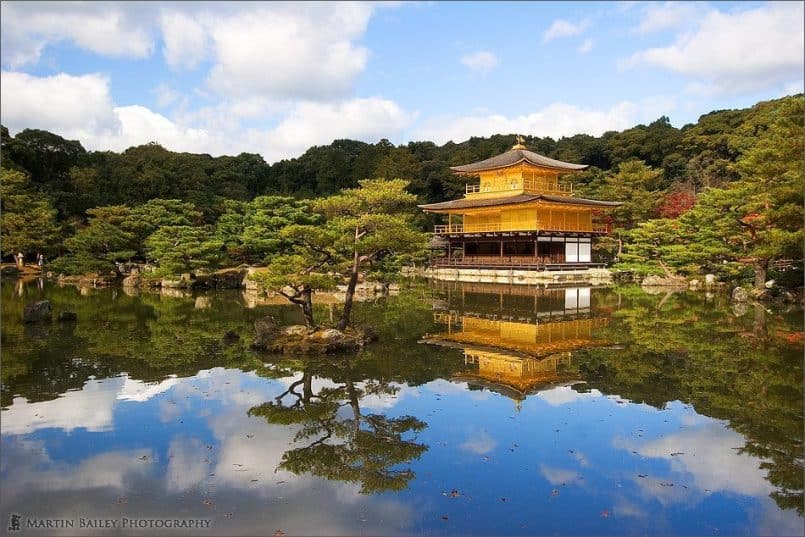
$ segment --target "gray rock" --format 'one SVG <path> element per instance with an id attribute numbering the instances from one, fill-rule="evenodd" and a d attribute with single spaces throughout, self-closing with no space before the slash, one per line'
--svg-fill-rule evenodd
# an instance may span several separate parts
<path id="1" fill-rule="evenodd" d="M 46 321 L 50 321 L 52 317 L 52 306 L 49 300 L 27 304 L 24 309 L 23 316 L 23 323 L 32 323 Z"/>
<path id="2" fill-rule="evenodd" d="M 701 283 L 700 280 L 696 279 L 693 279 L 689 281 L 689 287 L 692 289 L 698 289 Z"/>
<path id="3" fill-rule="evenodd" d="M 670 278 L 653 275 L 649 275 L 644 278 L 641 284 L 642 287 L 658 287 L 681 288 L 688 288 L 688 282 L 683 278 Z"/>
<path id="4" fill-rule="evenodd" d="M 187 287 L 187 283 L 185 281 L 172 279 L 163 278 L 161 282 L 161 288 L 183 288 Z"/>
<path id="5" fill-rule="evenodd" d="M 77 322 L 77 315 L 75 312 L 67 311 L 61 311 L 56 318 L 60 322 Z"/>
<path id="6" fill-rule="evenodd" d="M 713 274 L 709 274 L 705 275 L 705 284 L 709 286 L 715 284 L 716 282 L 716 276 Z"/>
<path id="7" fill-rule="evenodd" d="M 346 337 L 344 333 L 339 330 L 331 328 L 318 331 L 311 335 L 310 337 L 315 339 L 319 339 L 325 342 L 337 342 L 342 341 Z"/>
<path id="8" fill-rule="evenodd" d="M 764 286 L 765 284 L 766 289 L 772 289 L 774 288 L 776 284 L 775 280 L 771 279 L 771 280 L 765 282 Z"/>
<path id="9" fill-rule="evenodd" d="M 281 334 L 285 336 L 298 337 L 304 337 L 308 335 L 308 330 L 306 326 L 302 325 L 292 325 L 284 327 L 281 331 Z"/>
<path id="10" fill-rule="evenodd" d="M 265 316 L 265 317 L 258 319 L 254 322 L 255 336 L 252 346 L 258 348 L 267 348 L 274 340 L 278 334 L 278 328 L 274 319 L 272 316 Z"/>
<path id="11" fill-rule="evenodd" d="M 749 301 L 749 294 L 744 288 L 740 287 L 733 288 L 732 297 L 732 302 L 738 302 L 743 303 Z"/>

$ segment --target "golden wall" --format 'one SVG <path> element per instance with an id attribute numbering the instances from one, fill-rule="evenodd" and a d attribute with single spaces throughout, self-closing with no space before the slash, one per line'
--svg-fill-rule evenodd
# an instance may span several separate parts
<path id="1" fill-rule="evenodd" d="M 588 209 L 576 209 L 533 207 L 509 208 L 496 211 L 474 212 L 468 212 L 463 215 L 464 232 L 501 231 L 561 230 L 574 231 L 592 231 L 592 212 Z"/>

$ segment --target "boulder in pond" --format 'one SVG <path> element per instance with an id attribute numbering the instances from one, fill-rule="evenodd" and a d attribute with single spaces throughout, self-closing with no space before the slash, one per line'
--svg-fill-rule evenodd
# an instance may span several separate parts
<path id="1" fill-rule="evenodd" d="M 294 337 L 303 337 L 307 336 L 309 331 L 307 327 L 303 325 L 290 325 L 282 328 L 281 333 L 283 336 Z"/>
<path id="2" fill-rule="evenodd" d="M 233 330 L 229 330 L 223 335 L 223 340 L 228 343 L 232 343 L 239 340 L 240 338 L 239 334 L 235 331 Z"/>
<path id="3" fill-rule="evenodd" d="M 654 275 L 650 275 L 645 277 L 641 283 L 641 287 L 660 287 L 669 288 L 688 289 L 688 283 L 686 279 L 679 277 L 663 277 Z"/>
<path id="4" fill-rule="evenodd" d="M 67 311 L 60 311 L 56 319 L 60 322 L 77 322 L 77 315 L 75 312 Z"/>
<path id="5" fill-rule="evenodd" d="M 334 328 L 328 328 L 321 330 L 317 331 L 310 335 L 311 339 L 319 339 L 328 342 L 334 342 L 343 340 L 345 338 L 345 334 L 341 331 Z"/>
<path id="6" fill-rule="evenodd" d="M 276 322 L 272 316 L 266 316 L 259 319 L 255 320 L 254 324 L 255 334 L 255 338 L 252 344 L 252 348 L 267 349 L 271 345 L 276 338 L 279 332 Z"/>
<path id="7" fill-rule="evenodd" d="M 28 304 L 24 307 L 23 318 L 23 323 L 32 323 L 46 321 L 50 321 L 52 317 L 52 306 L 50 301 L 46 300 Z"/>

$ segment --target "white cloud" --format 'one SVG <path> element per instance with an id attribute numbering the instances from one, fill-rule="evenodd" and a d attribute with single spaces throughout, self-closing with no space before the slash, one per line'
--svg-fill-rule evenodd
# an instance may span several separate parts
<path id="1" fill-rule="evenodd" d="M 263 95 L 284 98 L 288 97 L 318 99 L 344 95 L 351 89 L 354 80 L 364 69 L 370 52 L 356 42 L 364 33 L 372 12 L 372 6 L 364 3 L 338 3 L 319 5 L 301 3 L 289 5 L 281 4 L 263 5 L 255 11 L 239 13 L 215 22 L 210 29 L 216 61 L 209 77 L 209 85 L 222 94 L 233 96 Z"/>
<path id="2" fill-rule="evenodd" d="M 344 138 L 377 141 L 382 138 L 391 138 L 396 135 L 412 121 L 414 116 L 406 112 L 393 101 L 379 98 L 359 98 L 335 103 L 302 102 L 275 127 L 270 132 L 250 131 L 246 135 L 254 143 L 265 143 L 265 151 L 273 159 L 291 155 L 297 155 L 312 145 L 326 144 L 335 139 Z"/>
<path id="3" fill-rule="evenodd" d="M 584 54 L 588 53 L 593 48 L 594 42 L 591 38 L 587 38 L 579 45 L 578 49 L 579 53 Z"/>
<path id="4" fill-rule="evenodd" d="M 169 390 L 181 381 L 173 374 L 171 377 L 159 382 L 147 383 L 125 377 L 124 383 L 117 396 L 118 400 L 141 402 L 147 401 L 153 397 Z"/>
<path id="5" fill-rule="evenodd" d="M 480 51 L 462 56 L 460 60 L 462 64 L 474 71 L 485 73 L 498 65 L 498 58 L 492 53 L 488 51 Z"/>
<path id="6" fill-rule="evenodd" d="M 114 424 L 114 412 L 117 401 L 144 402 L 159 394 L 164 393 L 181 381 L 173 376 L 157 383 L 147 383 L 124 376 L 87 381 L 80 390 L 67 391 L 56 399 L 37 402 L 29 402 L 21 397 L 14 398 L 13 402 L 3 413 L 2 429 L 4 434 L 27 434 L 40 429 L 53 428 L 69 431 L 82 428 L 92 432 L 99 432 L 111 430 Z"/>
<path id="7" fill-rule="evenodd" d="M 542 41 L 547 42 L 558 38 L 569 37 L 582 34 L 590 27 L 590 21 L 586 19 L 578 22 L 574 23 L 561 19 L 556 19 L 544 33 Z"/>
<path id="8" fill-rule="evenodd" d="M 754 9 L 731 13 L 712 10 L 705 15 L 696 29 L 680 34 L 673 45 L 642 50 L 618 64 L 622 68 L 631 68 L 641 65 L 650 65 L 670 70 L 690 78 L 693 82 L 689 89 L 698 93 L 733 94 L 749 93 L 785 85 L 802 79 L 803 64 L 805 64 L 805 30 L 803 26 L 803 3 L 791 3 L 767 4 Z"/>
<path id="9" fill-rule="evenodd" d="M 173 69 L 193 69 L 205 60 L 211 60 L 212 66 L 207 79 L 210 88 L 227 97 L 261 96 L 283 99 L 325 99 L 344 96 L 349 93 L 357 76 L 363 71 L 370 52 L 359 42 L 377 5 L 362 2 L 316 3 L 235 3 L 229 4 L 181 3 L 163 7 L 156 4 L 128 4 L 56 2 L 48 3 L 3 2 L 2 7 L 3 64 L 13 69 L 38 62 L 46 46 L 66 40 L 79 47 L 104 56 L 142 58 L 151 55 L 158 35 L 162 35 L 164 60 Z"/>
<path id="10" fill-rule="evenodd" d="M 163 54 L 168 65 L 175 69 L 191 69 L 197 66 L 207 55 L 208 37 L 206 29 L 195 18 L 180 12 L 163 12 L 160 17 L 160 25 L 164 43 Z"/>
<path id="11" fill-rule="evenodd" d="M 153 91 L 157 99 L 157 105 L 163 108 L 175 103 L 182 98 L 182 94 L 172 88 L 166 84 L 163 83 L 158 85 Z"/>
<path id="12" fill-rule="evenodd" d="M 13 68 L 37 62 L 46 45 L 63 40 L 70 41 L 79 47 L 105 56 L 139 58 L 147 57 L 153 51 L 154 41 L 146 25 L 136 14 L 134 9 L 126 9 L 123 5 L 108 3 L 40 2 L 2 2 L 2 38 L 3 64 Z"/>
<path id="13" fill-rule="evenodd" d="M 579 480 L 582 476 L 577 471 L 559 468 L 551 467 L 541 463 L 539 466 L 541 475 L 551 484 L 555 486 L 570 484 Z"/>
<path id="14" fill-rule="evenodd" d="M 637 32 L 642 34 L 680 27 L 688 24 L 703 16 L 707 10 L 706 5 L 693 2 L 678 2 L 671 1 L 658 4 L 649 4 L 644 6 L 642 19 L 636 29 Z"/>
<path id="15" fill-rule="evenodd" d="M 113 425 L 113 412 L 117 394 L 125 380 L 122 376 L 96 381 L 88 381 L 81 390 L 69 391 L 58 398 L 46 401 L 30 402 L 20 397 L 14 398 L 12 405 L 3 411 L 2 430 L 4 435 L 28 434 L 40 429 L 55 428 L 70 431 L 81 428 L 94 432 L 98 432 L 111 430 Z"/>
<path id="16" fill-rule="evenodd" d="M 461 449 L 468 452 L 479 455 L 484 455 L 494 450 L 497 445 L 497 441 L 493 438 L 485 431 L 481 430 L 470 435 L 459 447 Z"/>
<path id="17" fill-rule="evenodd" d="M 431 140 L 442 145 L 448 141 L 460 142 L 474 136 L 489 136 L 495 134 L 519 133 L 543 137 L 550 136 L 555 138 L 583 133 L 598 136 L 609 130 L 622 130 L 633 126 L 637 123 L 653 120 L 662 115 L 667 115 L 673 106 L 673 100 L 657 98 L 636 102 L 625 101 L 614 105 L 608 109 L 601 110 L 562 103 L 553 103 L 538 111 L 510 118 L 501 114 L 471 115 L 465 116 L 437 116 L 425 121 L 417 134 L 417 139 Z"/>
<path id="18" fill-rule="evenodd" d="M 201 441 L 196 438 L 175 437 L 171 440 L 168 452 L 168 461 L 165 479 L 165 488 L 171 492 L 182 492 L 203 481 L 208 473 L 208 465 L 205 461 L 209 456 L 209 452 Z"/>
<path id="19" fill-rule="evenodd" d="M 262 154 L 269 162 L 298 156 L 312 145 L 330 144 L 334 139 L 347 138 L 375 142 L 382 138 L 396 138 L 416 117 L 392 101 L 376 97 L 348 99 L 328 103 L 305 101 L 287 104 L 280 122 L 261 128 L 242 128 L 239 119 L 279 111 L 270 102 L 258 99 L 226 102 L 221 108 L 207 111 L 208 115 L 186 114 L 185 121 L 170 118 L 139 105 L 115 107 L 109 95 L 109 80 L 97 74 L 77 76 L 62 74 L 42 78 L 10 71 L 2 73 L 2 121 L 13 134 L 24 128 L 39 128 L 48 130 L 70 139 L 79 139 L 87 149 L 120 151 L 133 145 L 156 142 L 174 151 L 203 152 L 214 155 L 235 154 L 245 151 Z M 158 97 L 172 98 L 171 92 L 157 90 Z M 196 121 L 207 119 L 201 127 L 194 126 Z"/>
<path id="20" fill-rule="evenodd" d="M 100 74 L 91 74 L 76 76 L 65 74 L 59 74 L 42 78 L 18 72 L 3 71 L 1 76 L 0 91 L 0 113 L 3 123 L 11 130 L 19 130 L 23 128 L 39 128 L 54 131 L 68 138 L 79 138 L 82 142 L 87 138 L 113 132 L 119 128 L 119 122 L 114 112 L 109 90 L 109 80 Z"/>
<path id="21" fill-rule="evenodd" d="M 670 435 L 636 446 L 632 445 L 628 442 L 623 443 L 623 448 L 636 450 L 641 456 L 664 459 L 669 462 L 672 470 L 680 474 L 689 474 L 698 490 L 722 491 L 752 496 L 766 496 L 773 490 L 766 478 L 766 472 L 760 466 L 761 460 L 750 455 L 738 453 L 737 448 L 744 446 L 744 438 L 719 422 L 711 421 L 707 426 Z"/>

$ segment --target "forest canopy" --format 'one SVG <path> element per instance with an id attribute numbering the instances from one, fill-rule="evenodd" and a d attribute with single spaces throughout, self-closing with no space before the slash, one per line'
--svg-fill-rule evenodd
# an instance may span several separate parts
<path id="1" fill-rule="evenodd" d="M 448 167 L 488 158 L 512 148 L 515 133 L 440 145 L 422 140 L 397 146 L 384 139 L 374 144 L 339 139 L 326 146 L 313 146 L 300 157 L 269 164 L 258 154 L 214 157 L 209 155 L 172 152 L 153 142 L 119 152 L 86 150 L 80 143 L 43 130 L 26 129 L 13 136 L 2 126 L 2 254 L 18 252 L 67 258 L 61 269 L 68 272 L 111 267 L 115 261 L 157 259 L 166 249 L 165 238 L 176 234 L 187 239 L 185 251 L 164 262 L 175 270 L 242 262 L 261 263 L 285 248 L 276 231 L 290 224 L 314 225 L 319 217 L 309 209 L 311 201 L 355 187 L 364 179 L 403 179 L 421 204 L 462 197 L 466 179 L 454 176 Z M 616 233 L 598 242 L 596 258 L 645 272 L 657 272 L 660 264 L 682 273 L 719 272 L 722 277 L 748 276 L 753 266 L 756 280 L 776 258 L 802 258 L 803 181 L 803 95 L 762 102 L 748 109 L 714 111 L 678 129 L 666 117 L 619 132 L 609 131 L 598 137 L 583 134 L 557 139 L 525 136 L 527 148 L 559 160 L 591 165 L 586 171 L 568 178 L 578 196 L 625 201 L 613 215 Z M 431 229 L 435 216 L 418 214 L 412 223 L 422 231 Z M 154 236 L 164 226 L 174 226 Z"/>

